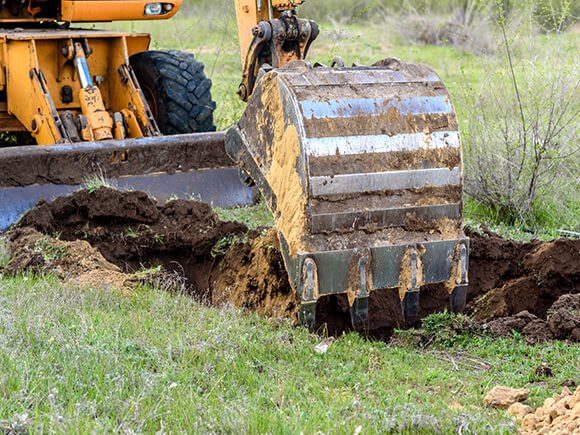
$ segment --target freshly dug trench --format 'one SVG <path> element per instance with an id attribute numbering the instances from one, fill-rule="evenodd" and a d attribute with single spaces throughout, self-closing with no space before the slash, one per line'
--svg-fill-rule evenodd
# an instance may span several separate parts
<path id="1" fill-rule="evenodd" d="M 208 204 L 179 200 L 160 205 L 142 192 L 121 192 L 103 187 L 95 191 L 79 191 L 68 197 L 56 199 L 52 204 L 42 203 L 30 212 L 8 233 L 14 255 L 11 263 L 4 273 L 16 273 L 27 270 L 39 272 L 50 271 L 64 278 L 78 275 L 71 263 L 79 262 L 80 273 L 93 267 L 119 279 L 117 286 L 124 288 L 134 283 L 134 276 L 126 275 L 142 269 L 162 265 L 164 270 L 177 272 L 185 277 L 188 291 L 218 305 L 229 304 L 270 316 L 295 318 L 299 302 L 289 283 L 274 230 L 249 232 L 243 224 L 221 221 Z M 468 298 L 468 312 L 499 336 L 515 329 L 535 341 L 554 338 L 578 340 L 578 309 L 571 310 L 580 284 L 580 241 L 565 239 L 547 243 L 538 242 L 522 243 L 505 240 L 488 231 L 481 233 L 467 231 L 471 239 L 470 282 Z M 396 288 L 371 292 L 368 329 L 378 336 L 388 335 L 392 327 L 404 326 Z M 351 329 L 347 298 L 339 295 L 321 298 L 317 308 L 317 327 L 325 326 L 332 335 Z M 421 288 L 421 316 L 447 308 L 448 294 L 442 286 L 433 285 Z M 46 263 L 46 255 L 39 255 L 37 244 L 48 241 L 55 249 L 76 250 L 80 253 Z M 568 295 L 555 305 L 558 297 Z M 110 282 L 97 279 L 93 283 Z"/>

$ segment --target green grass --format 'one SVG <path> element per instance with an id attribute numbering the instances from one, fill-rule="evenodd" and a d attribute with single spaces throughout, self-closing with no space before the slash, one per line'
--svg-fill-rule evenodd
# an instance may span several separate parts
<path id="1" fill-rule="evenodd" d="M 104 174 L 102 173 L 95 174 L 85 179 L 83 184 L 83 188 L 92 193 L 102 188 L 114 188 L 114 182 L 106 178 Z"/>
<path id="2" fill-rule="evenodd" d="M 129 297 L 112 292 L 66 288 L 50 277 L 40 280 L 30 276 L 0 280 L 0 418 L 3 430 L 20 424 L 23 431 L 46 432 L 145 432 L 292 433 L 351 433 L 360 425 L 365 433 L 393 431 L 410 433 L 429 432 L 451 433 L 462 427 L 464 433 L 514 433 L 515 427 L 502 411 L 482 408 L 481 401 L 484 393 L 497 384 L 530 388 L 530 403 L 536 406 L 558 389 L 563 381 L 577 377 L 580 369 L 580 347 L 557 342 L 542 346 L 530 346 L 520 339 L 492 340 L 485 337 L 467 337 L 450 346 L 427 350 L 368 341 L 355 334 L 339 337 L 325 354 L 317 354 L 313 348 L 322 338 L 283 321 L 274 321 L 235 311 L 202 307 L 188 297 L 141 287 Z M 553 378 L 535 379 L 534 368 L 542 362 L 548 363 L 554 372 Z"/>
<path id="3" fill-rule="evenodd" d="M 274 227 L 274 220 L 272 214 L 267 207 L 264 201 L 260 201 L 256 206 L 227 209 L 216 208 L 214 210 L 222 221 L 231 221 L 240 222 L 246 225 L 251 230 L 263 227 Z"/>
<path id="4" fill-rule="evenodd" d="M 0 269 L 6 266 L 10 260 L 10 254 L 7 241 L 3 238 L 0 235 Z"/>

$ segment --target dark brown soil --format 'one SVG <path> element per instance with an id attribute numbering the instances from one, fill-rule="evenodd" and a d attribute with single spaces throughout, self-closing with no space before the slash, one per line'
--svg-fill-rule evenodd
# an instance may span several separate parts
<path id="1" fill-rule="evenodd" d="M 505 240 L 493 233 L 487 231 L 482 234 L 468 232 L 471 242 L 469 275 L 470 281 L 467 312 L 480 322 L 486 324 L 495 336 L 508 336 L 514 331 L 521 333 L 531 342 L 540 342 L 552 339 L 580 340 L 580 240 L 562 239 L 551 242 L 534 241 L 529 243 L 524 243 Z"/>
<path id="2" fill-rule="evenodd" d="M 70 196 L 58 198 L 50 204 L 42 203 L 23 217 L 15 228 L 33 228 L 45 234 L 52 234 L 65 241 L 84 240 L 99 251 L 109 261 L 125 271 L 132 272 L 143 268 L 161 265 L 167 270 L 175 270 L 185 275 L 194 290 L 203 293 L 208 287 L 208 273 L 215 261 L 211 250 L 221 238 L 245 233 L 247 229 L 243 224 L 220 221 L 209 205 L 193 201 L 176 200 L 161 206 L 143 192 L 121 192 L 113 189 L 103 188 L 92 192 L 85 190 L 76 192 Z"/>
<path id="3" fill-rule="evenodd" d="M 526 337 L 528 341 L 536 343 L 554 339 L 567 340 L 574 342 L 580 342 L 580 294 L 568 294 L 560 297 L 549 309 L 545 320 L 532 314 L 527 311 L 523 311 L 513 316 L 501 317 L 487 322 L 486 325 L 495 336 L 507 336 L 511 335 L 513 331 L 517 331 Z"/>
<path id="4" fill-rule="evenodd" d="M 64 279 L 96 285 L 100 282 L 127 288 L 136 281 L 133 272 L 160 264 L 164 270 L 177 272 L 184 277 L 189 291 L 218 305 L 229 304 L 267 316 L 296 318 L 299 301 L 289 284 L 274 230 L 249 232 L 243 224 L 221 221 L 207 204 L 178 200 L 161 206 L 143 192 L 121 192 L 110 189 L 100 189 L 94 192 L 80 191 L 66 198 L 59 198 L 51 204 L 42 203 L 29 213 L 8 234 L 14 257 L 4 273 L 16 273 L 27 270 L 56 273 Z M 580 241 L 565 239 L 547 243 L 540 242 L 522 243 L 505 240 L 488 231 L 481 234 L 467 231 L 471 239 L 470 280 L 467 312 L 498 337 L 517 331 L 533 342 L 555 339 L 580 341 Z M 396 288 L 371 292 L 368 323 L 361 328 L 371 336 L 385 337 L 396 327 L 405 326 L 401 305 Z M 333 335 L 352 329 L 347 298 L 342 295 L 320 298 L 317 308 L 317 327 Z M 443 286 L 433 285 L 421 289 L 420 317 L 447 308 L 450 297 Z M 39 240 L 59 253 L 66 253 L 50 260 L 38 246 Z"/>
<path id="5" fill-rule="evenodd" d="M 580 288 L 580 240 L 562 239 L 551 242 L 534 241 L 529 243 L 523 243 L 505 240 L 490 232 L 480 234 L 468 232 L 471 242 L 469 274 L 470 283 L 468 297 L 468 313 L 473 315 L 475 319 L 480 321 L 515 315 L 523 311 L 527 311 L 541 318 L 545 318 L 550 307 L 561 295 L 578 293 Z"/>

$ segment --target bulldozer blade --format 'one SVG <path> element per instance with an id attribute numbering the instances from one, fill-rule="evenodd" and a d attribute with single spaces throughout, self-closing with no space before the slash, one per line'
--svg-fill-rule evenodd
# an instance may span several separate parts
<path id="1" fill-rule="evenodd" d="M 172 198 L 192 199 L 208 203 L 217 207 L 231 207 L 253 205 L 257 198 L 256 191 L 242 183 L 239 178 L 239 170 L 228 157 L 224 148 L 225 133 L 201 133 L 98 142 L 75 143 L 71 145 L 27 146 L 0 148 L 0 231 L 4 231 L 17 221 L 40 200 L 51 201 L 56 197 L 66 195 L 98 179 L 121 190 L 142 190 L 162 202 Z"/>
<path id="2" fill-rule="evenodd" d="M 451 304 L 457 310 L 464 308 L 462 286 L 467 285 L 467 266 L 469 239 L 464 236 L 461 222 L 463 178 L 458 124 L 448 91 L 435 72 L 429 67 L 388 59 L 373 66 L 325 68 L 298 61 L 265 73 L 257 84 L 240 121 L 226 133 L 226 151 L 254 181 L 275 217 L 284 260 L 291 284 L 305 305 L 311 306 L 323 295 L 348 294 L 352 325 L 362 325 L 369 318 L 387 318 L 369 313 L 368 297 L 376 290 L 398 289 L 402 314 L 395 317 L 413 321 L 419 314 L 419 297 L 423 286 L 441 283 L 449 293 Z M 305 265 L 316 272 L 311 276 L 305 273 Z"/>

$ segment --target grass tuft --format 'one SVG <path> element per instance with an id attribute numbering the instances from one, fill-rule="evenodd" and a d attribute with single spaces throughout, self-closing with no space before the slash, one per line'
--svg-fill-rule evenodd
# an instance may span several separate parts
<path id="1" fill-rule="evenodd" d="M 93 193 L 102 188 L 116 188 L 114 182 L 111 180 L 107 179 L 103 172 L 100 172 L 87 177 L 83 184 L 83 188 L 90 192 L 88 193 Z"/>
<path id="2" fill-rule="evenodd" d="M 0 237 L 0 269 L 6 266 L 7 265 L 11 258 L 11 254 L 10 252 L 8 243 L 4 238 Z"/>
<path id="3" fill-rule="evenodd" d="M 255 206 L 226 209 L 222 209 L 218 208 L 214 209 L 220 219 L 224 221 L 234 221 L 243 223 L 250 229 L 255 229 L 263 227 L 274 227 L 274 220 L 271 213 L 263 200 Z"/>
<path id="4" fill-rule="evenodd" d="M 68 255 L 68 251 L 66 246 L 60 246 L 56 245 L 54 240 L 47 236 L 45 236 L 36 241 L 34 248 L 34 251 L 42 255 L 45 262 L 49 262 L 61 259 Z"/>

